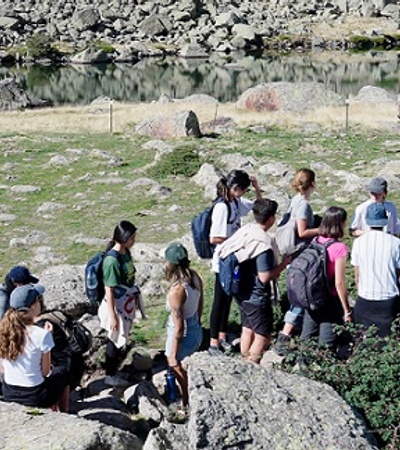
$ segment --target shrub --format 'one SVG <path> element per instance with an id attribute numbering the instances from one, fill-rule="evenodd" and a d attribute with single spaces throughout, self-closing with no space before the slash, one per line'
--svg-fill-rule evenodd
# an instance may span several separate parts
<path id="1" fill-rule="evenodd" d="M 108 54 L 111 54 L 115 52 L 115 47 L 111 44 L 107 42 L 99 41 L 94 43 L 94 48 L 97 50 L 101 50 Z"/>
<path id="2" fill-rule="evenodd" d="M 163 178 L 172 175 L 182 175 L 188 177 L 193 176 L 199 169 L 201 165 L 200 158 L 194 146 L 186 145 L 175 148 L 172 152 L 161 157 L 156 166 L 150 169 L 149 172 L 151 176 Z"/>
<path id="3" fill-rule="evenodd" d="M 383 339 L 377 337 L 375 328 L 371 328 L 365 333 L 354 327 L 338 327 L 339 336 L 350 335 L 352 348 L 350 356 L 346 359 L 338 359 L 333 352 L 325 348 L 317 347 L 316 342 L 302 343 L 300 349 L 295 351 L 284 363 L 283 368 L 288 371 L 293 371 L 293 362 L 300 361 L 306 363 L 301 365 L 302 374 L 312 379 L 329 384 L 351 405 L 362 413 L 381 447 L 390 450 L 400 448 L 400 341 L 398 331 L 398 322 L 393 328 L 393 332 L 390 337 Z"/>
<path id="4" fill-rule="evenodd" d="M 58 55 L 58 51 L 52 47 L 52 42 L 49 36 L 41 33 L 38 33 L 27 39 L 26 44 L 27 49 L 29 56 L 35 59 L 42 58 L 53 58 Z"/>

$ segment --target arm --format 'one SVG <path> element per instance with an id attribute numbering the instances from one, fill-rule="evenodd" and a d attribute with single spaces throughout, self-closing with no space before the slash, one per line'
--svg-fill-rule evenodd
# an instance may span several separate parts
<path id="1" fill-rule="evenodd" d="M 113 288 L 109 286 L 105 286 L 105 295 L 108 313 L 110 318 L 110 329 L 115 331 L 118 330 L 118 326 L 119 324 L 117 314 L 115 307 L 115 300 L 114 295 Z"/>
<path id="2" fill-rule="evenodd" d="M 203 284 L 202 280 L 199 275 L 195 272 L 195 274 L 199 289 L 200 293 L 200 297 L 199 301 L 198 312 L 199 322 L 201 323 L 202 316 L 203 312 L 204 303 Z"/>
<path id="3" fill-rule="evenodd" d="M 345 278 L 345 273 L 346 257 L 342 257 L 335 261 L 335 286 L 339 297 L 341 302 L 344 313 L 344 322 L 351 322 L 351 309 L 348 302 L 348 295 Z"/>
<path id="4" fill-rule="evenodd" d="M 283 259 L 281 263 L 275 266 L 272 270 L 264 272 L 258 272 L 258 277 L 260 281 L 264 284 L 266 284 L 273 280 L 275 280 L 280 274 L 287 266 L 287 265 L 291 263 L 292 259 L 292 256 L 288 256 Z"/>
<path id="5" fill-rule="evenodd" d="M 50 373 L 51 369 L 51 352 L 49 351 L 45 353 L 42 353 L 41 362 L 41 367 L 42 375 L 45 377 Z"/>
<path id="6" fill-rule="evenodd" d="M 169 303 L 171 310 L 171 316 L 173 320 L 174 326 L 174 333 L 173 340 L 171 348 L 171 352 L 168 358 L 168 362 L 169 366 L 174 367 L 178 366 L 179 364 L 176 358 L 179 348 L 180 342 L 183 337 L 184 330 L 183 307 L 186 297 L 185 291 L 182 285 L 176 285 L 171 288 L 169 295 Z"/>
<path id="7" fill-rule="evenodd" d="M 317 228 L 307 228 L 307 221 L 304 219 L 300 219 L 296 221 L 297 231 L 299 238 L 303 239 L 307 239 L 312 238 L 318 235 L 319 233 L 319 229 Z"/>
<path id="8" fill-rule="evenodd" d="M 228 238 L 224 237 L 211 237 L 210 235 L 210 243 L 213 244 L 219 244 L 223 242 Z"/>
<path id="9" fill-rule="evenodd" d="M 256 193 L 256 197 L 258 201 L 259 200 L 263 197 L 262 196 L 261 190 L 259 186 L 258 181 L 255 176 L 250 176 L 250 180 L 253 187 Z"/>

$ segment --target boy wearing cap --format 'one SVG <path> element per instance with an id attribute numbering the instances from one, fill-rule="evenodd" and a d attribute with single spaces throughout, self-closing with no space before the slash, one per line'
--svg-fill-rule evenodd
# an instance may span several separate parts
<path id="1" fill-rule="evenodd" d="M 14 266 L 6 276 L 3 284 L 0 288 L 0 319 L 2 318 L 9 307 L 10 301 L 10 295 L 13 290 L 18 286 L 30 284 L 35 284 L 39 282 L 39 279 L 35 277 L 30 273 L 29 269 L 23 266 Z"/>
<path id="2" fill-rule="evenodd" d="M 387 233 L 383 232 L 388 223 L 389 218 L 384 203 L 374 202 L 367 207 L 365 218 L 369 230 L 354 241 L 351 254 L 351 263 L 354 267 L 355 277 L 358 295 L 354 310 L 354 320 L 356 324 L 361 324 L 368 328 L 374 324 L 378 329 L 378 335 L 382 337 L 389 335 L 391 326 L 393 321 L 400 310 L 399 286 L 398 282 L 400 273 L 400 239 Z"/>
<path id="3" fill-rule="evenodd" d="M 391 202 L 386 200 L 388 184 L 385 179 L 378 177 L 372 179 L 366 189 L 370 193 L 370 198 L 357 207 L 353 215 L 350 225 L 350 234 L 354 237 L 360 236 L 368 230 L 369 228 L 365 217 L 368 206 L 374 202 L 382 203 L 387 212 L 388 219 L 387 224 L 384 228 L 384 232 L 395 235 L 400 234 L 400 223 L 396 206 Z"/>

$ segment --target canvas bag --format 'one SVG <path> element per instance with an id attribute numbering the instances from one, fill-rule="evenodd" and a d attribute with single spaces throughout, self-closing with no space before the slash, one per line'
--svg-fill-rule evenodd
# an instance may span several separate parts
<path id="1" fill-rule="evenodd" d="M 284 255 L 289 255 L 295 252 L 296 248 L 296 236 L 297 230 L 296 225 L 296 221 L 293 216 L 291 209 L 286 213 L 285 213 L 275 232 L 275 240 L 277 244 L 279 252 L 283 258 Z"/>

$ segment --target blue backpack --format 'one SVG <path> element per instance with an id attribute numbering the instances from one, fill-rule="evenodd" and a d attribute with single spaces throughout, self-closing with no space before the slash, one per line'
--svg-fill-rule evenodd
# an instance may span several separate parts
<path id="1" fill-rule="evenodd" d="M 105 296 L 105 289 L 103 279 L 103 274 L 102 267 L 103 261 L 106 256 L 112 256 L 116 258 L 120 261 L 120 253 L 115 250 L 110 250 L 107 252 L 103 251 L 98 253 L 90 259 L 85 268 L 85 291 L 86 295 L 90 301 L 93 305 L 98 306 L 101 302 Z"/>
<path id="2" fill-rule="evenodd" d="M 230 253 L 227 257 L 223 259 L 219 259 L 219 280 L 222 287 L 226 294 L 230 296 L 235 295 L 239 292 L 240 275 L 240 271 L 239 264 L 237 258 L 234 253 Z"/>
<path id="3" fill-rule="evenodd" d="M 197 253 L 200 258 L 204 259 L 208 259 L 212 258 L 215 249 L 215 245 L 209 242 L 210 229 L 211 229 L 212 214 L 214 206 L 218 203 L 223 202 L 227 205 L 228 211 L 228 224 L 232 224 L 234 220 L 234 217 L 231 222 L 229 219 L 231 215 L 231 208 L 230 203 L 226 201 L 221 198 L 218 198 L 211 207 L 208 207 L 196 216 L 193 220 L 191 224 L 192 235 L 195 248 Z M 237 205 L 237 200 L 235 200 L 235 201 Z"/>

